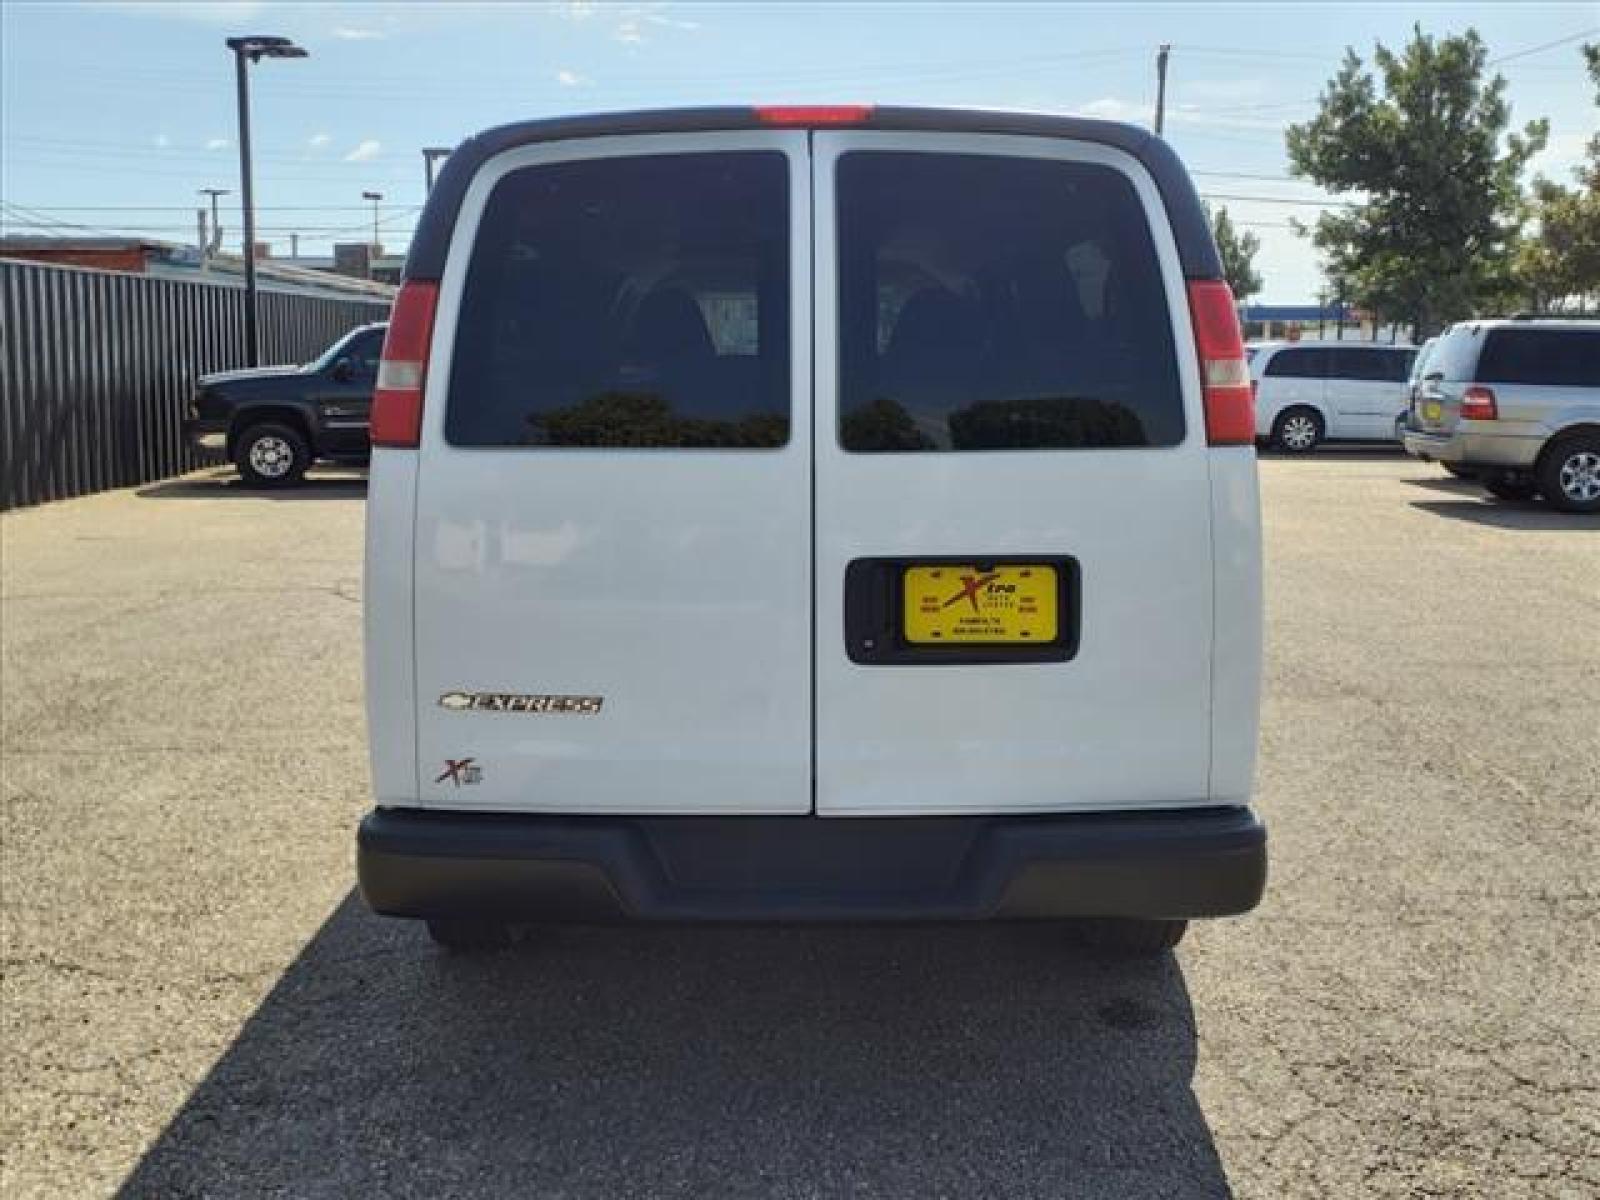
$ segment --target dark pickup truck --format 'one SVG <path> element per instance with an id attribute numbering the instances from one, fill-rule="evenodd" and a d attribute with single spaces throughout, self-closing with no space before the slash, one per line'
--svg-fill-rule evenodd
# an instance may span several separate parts
<path id="1" fill-rule="evenodd" d="M 221 372 L 200 377 L 184 426 L 185 435 L 198 447 L 224 450 L 246 484 L 259 487 L 282 487 L 297 484 L 314 460 L 364 464 L 370 454 L 368 426 L 372 394 L 387 324 L 377 323 L 358 328 L 343 336 L 312 363 Z"/>

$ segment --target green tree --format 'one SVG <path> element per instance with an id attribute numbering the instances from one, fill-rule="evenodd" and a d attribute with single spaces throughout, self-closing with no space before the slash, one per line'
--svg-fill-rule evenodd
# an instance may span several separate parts
<path id="1" fill-rule="evenodd" d="M 1222 263 L 1224 275 L 1237 301 L 1241 303 L 1262 290 L 1263 278 L 1254 270 L 1254 259 L 1260 247 L 1260 240 L 1255 234 L 1248 232 L 1241 233 L 1236 230 L 1225 206 L 1213 210 L 1207 205 L 1213 235 Z"/>
<path id="2" fill-rule="evenodd" d="M 1352 48 L 1321 94 L 1318 114 L 1286 132 L 1291 170 L 1335 193 L 1360 195 L 1346 209 L 1324 213 L 1309 232 L 1325 260 L 1327 274 L 1348 281 L 1351 299 L 1368 308 L 1409 321 L 1418 339 L 1503 297 L 1512 279 L 1512 253 L 1523 210 L 1519 178 L 1525 165 L 1545 144 L 1549 125 L 1541 120 L 1513 133 L 1503 77 L 1486 78 L 1486 46 L 1476 32 L 1436 39 L 1415 28 L 1411 42 L 1398 54 L 1379 44 L 1373 56 L 1376 78 Z"/>
<path id="3" fill-rule="evenodd" d="M 1520 245 L 1515 274 L 1522 293 L 1535 309 L 1559 307 L 1574 299 L 1585 308 L 1590 296 L 1600 296 L 1600 132 L 1588 142 L 1587 161 L 1575 170 L 1576 187 L 1566 187 L 1541 177 L 1532 183 L 1528 214 L 1537 231 Z M 1596 106 L 1600 108 L 1600 42 L 1581 48 L 1596 91 Z"/>

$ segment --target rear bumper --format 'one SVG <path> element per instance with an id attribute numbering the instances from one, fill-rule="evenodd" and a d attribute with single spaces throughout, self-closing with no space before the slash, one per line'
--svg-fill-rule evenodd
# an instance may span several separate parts
<path id="1" fill-rule="evenodd" d="M 1193 918 L 1241 914 L 1259 903 L 1266 877 L 1266 830 L 1248 808 L 1214 808 L 1181 811 L 1013 817 L 908 818 L 721 817 L 629 818 L 547 816 L 378 809 L 359 828 L 357 861 L 361 892 L 374 912 L 403 917 L 480 916 L 511 920 L 938 920 L 1075 917 Z"/>
<path id="2" fill-rule="evenodd" d="M 1472 433 L 1458 430 L 1452 433 L 1430 433 L 1407 428 L 1401 436 L 1407 454 L 1425 461 L 1445 462 L 1461 466 L 1500 467 L 1525 470 L 1533 467 L 1544 441 L 1542 437 L 1517 435 Z"/>

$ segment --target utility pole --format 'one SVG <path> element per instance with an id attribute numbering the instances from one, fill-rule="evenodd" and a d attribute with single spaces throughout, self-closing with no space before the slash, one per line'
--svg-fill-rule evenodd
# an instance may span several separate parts
<path id="1" fill-rule="evenodd" d="M 1169 44 L 1161 44 L 1158 51 L 1157 64 L 1158 87 L 1154 121 L 1154 131 L 1158 136 L 1163 133 L 1168 60 L 1171 48 Z"/>
<path id="2" fill-rule="evenodd" d="M 197 223 L 197 247 L 200 257 L 200 269 L 205 272 L 208 268 L 208 239 L 206 210 L 201 207 L 196 209 Z"/>
<path id="3" fill-rule="evenodd" d="M 222 230 L 218 207 L 218 198 L 231 193 L 228 189 L 214 188 L 203 188 L 198 190 L 197 194 L 209 197 L 211 212 L 211 236 L 208 242 L 203 243 L 201 247 L 203 260 L 213 256 L 221 246 Z"/>
<path id="4" fill-rule="evenodd" d="M 375 257 L 379 246 L 379 206 L 384 193 L 373 191 L 363 191 L 362 198 L 371 202 L 373 207 L 372 250 Z"/>
<path id="5" fill-rule="evenodd" d="M 245 352 L 248 367 L 259 366 L 259 339 L 255 261 L 255 235 L 249 131 L 248 64 L 257 63 L 262 58 L 304 58 L 307 52 L 285 37 L 269 34 L 226 38 L 226 44 L 235 57 L 239 132 L 241 195 L 243 211 L 245 284 Z"/>
<path id="6" fill-rule="evenodd" d="M 450 147 L 432 146 L 434 147 L 423 147 L 422 152 L 425 163 L 425 171 L 426 191 L 431 191 L 435 178 L 434 164 L 435 160 L 447 158 L 452 151 Z"/>
<path id="7" fill-rule="evenodd" d="M 300 235 L 296 232 L 291 232 L 289 236 L 291 241 L 291 259 L 297 261 L 299 256 L 298 251 L 298 243 Z"/>

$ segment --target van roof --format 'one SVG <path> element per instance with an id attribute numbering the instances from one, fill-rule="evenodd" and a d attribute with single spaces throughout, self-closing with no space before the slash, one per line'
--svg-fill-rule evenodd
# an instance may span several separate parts
<path id="1" fill-rule="evenodd" d="M 1169 144 L 1146 130 L 1124 123 L 1037 113 L 889 106 L 864 108 L 862 118 L 843 128 L 960 133 L 991 133 L 1048 137 L 1102 144 L 1127 152 L 1150 172 L 1166 210 L 1185 277 L 1192 279 L 1221 279 L 1221 265 L 1204 211 L 1187 172 Z M 579 115 L 514 123 L 493 128 L 467 139 L 449 155 L 429 197 L 410 244 L 405 270 L 406 279 L 435 280 L 441 278 L 451 236 L 469 183 L 486 161 L 507 150 L 528 144 L 606 136 L 772 128 L 757 106 L 723 106 Z M 842 128 L 819 119 L 815 127 Z"/>

